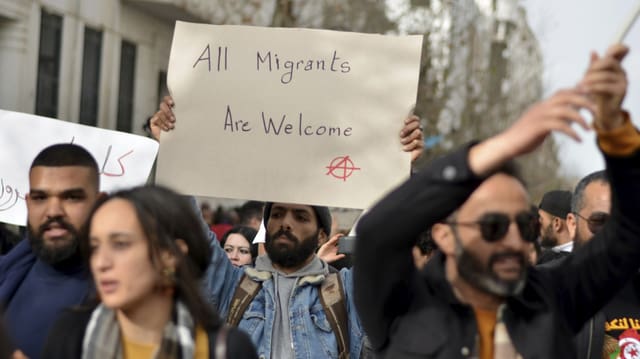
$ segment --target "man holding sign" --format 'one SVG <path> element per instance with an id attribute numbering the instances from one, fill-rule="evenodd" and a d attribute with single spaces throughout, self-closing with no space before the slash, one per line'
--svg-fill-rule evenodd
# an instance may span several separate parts
<path id="1" fill-rule="evenodd" d="M 267 202 L 264 212 L 266 235 L 265 247 L 267 255 L 257 257 L 255 268 L 237 268 L 233 266 L 217 242 L 212 239 L 213 258 L 206 282 L 206 294 L 227 322 L 238 326 L 250 335 L 262 358 L 301 358 L 305 357 L 324 358 L 359 358 L 363 349 L 364 335 L 353 303 L 351 271 L 345 269 L 339 273 L 331 273 L 328 264 L 315 255 L 318 244 L 325 241 L 331 230 L 331 216 L 327 207 Z M 405 152 L 410 152 L 412 160 L 419 158 L 423 148 L 423 135 L 417 116 L 408 116 L 400 133 L 400 141 Z M 160 132 L 174 130 L 177 120 L 172 110 L 174 104 L 171 97 L 166 97 L 160 105 L 160 109 L 150 120 L 150 128 L 154 137 L 159 140 Z M 335 291 L 326 294 L 329 286 L 333 286 Z M 333 313 L 334 306 L 339 314 Z"/>

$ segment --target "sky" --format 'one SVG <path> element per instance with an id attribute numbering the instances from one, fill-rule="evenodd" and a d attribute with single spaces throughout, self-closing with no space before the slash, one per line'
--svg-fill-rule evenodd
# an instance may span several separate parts
<path id="1" fill-rule="evenodd" d="M 529 24 L 538 38 L 545 63 L 544 82 L 545 96 L 549 96 L 561 88 L 570 87 L 580 80 L 588 63 L 589 55 L 592 50 L 602 54 L 613 41 L 623 25 L 638 5 L 639 0 L 521 0 L 526 10 Z M 559 156 L 564 174 L 579 178 L 591 172 L 604 168 L 604 163 L 600 154 L 595 145 L 595 137 L 593 132 L 578 131 L 582 138 L 582 143 L 577 143 L 567 137 L 561 136 L 556 137 L 559 142 Z M 626 70 L 629 85 L 623 107 L 629 111 L 636 126 L 640 126 L 640 18 L 633 26 L 623 42 L 630 47 L 630 51 L 623 63 Z"/>

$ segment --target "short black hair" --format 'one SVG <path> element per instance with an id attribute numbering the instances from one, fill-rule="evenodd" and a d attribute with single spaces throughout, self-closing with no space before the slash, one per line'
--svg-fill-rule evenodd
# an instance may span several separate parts
<path id="1" fill-rule="evenodd" d="M 571 201 L 571 212 L 576 213 L 582 209 L 584 205 L 584 191 L 588 185 L 594 182 L 599 182 L 609 184 L 609 179 L 605 170 L 601 170 L 589 174 L 581 179 L 577 185 L 573 193 Z"/>
<path id="2" fill-rule="evenodd" d="M 95 176 L 96 186 L 99 190 L 100 185 L 98 164 L 92 155 L 84 148 L 78 145 L 69 143 L 61 143 L 49 146 L 43 149 L 34 159 L 30 167 L 30 172 L 35 166 L 52 167 L 73 166 L 88 167 Z"/>
<path id="3" fill-rule="evenodd" d="M 422 255 L 430 256 L 438 248 L 436 244 L 431 235 L 431 228 L 421 233 L 415 245 L 420 251 Z"/>
<path id="4" fill-rule="evenodd" d="M 251 219 L 255 218 L 259 221 L 262 220 L 264 206 L 264 202 L 252 200 L 246 202 L 240 207 L 239 212 L 239 217 L 240 217 L 239 221 L 241 225 L 246 225 L 250 223 Z"/>
<path id="5" fill-rule="evenodd" d="M 527 184 L 522 174 L 521 168 L 517 162 L 513 160 L 509 160 L 504 163 L 499 167 L 490 173 L 487 178 L 493 175 L 498 174 L 504 174 L 508 176 L 512 177 L 522 184 L 527 189 Z"/>

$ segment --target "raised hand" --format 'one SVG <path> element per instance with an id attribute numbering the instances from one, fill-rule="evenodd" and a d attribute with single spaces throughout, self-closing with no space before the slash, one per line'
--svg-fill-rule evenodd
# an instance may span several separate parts
<path id="1" fill-rule="evenodd" d="M 169 131 L 174 129 L 176 120 L 172 109 L 174 105 L 173 100 L 171 96 L 165 96 L 159 106 L 159 110 L 153 115 L 150 121 L 150 127 L 153 138 L 157 141 L 161 140 L 160 139 L 160 135 L 162 131 Z"/>
<path id="2" fill-rule="evenodd" d="M 592 52 L 589 66 L 579 86 L 587 92 L 596 105 L 596 109 L 594 113 L 594 120 L 597 127 L 604 130 L 609 130 L 615 128 L 623 123 L 623 119 L 621 105 L 625 97 L 628 84 L 626 74 L 621 64 L 621 62 L 628 53 L 629 49 L 625 45 L 617 44 L 610 47 L 602 58 L 597 53 Z"/>
<path id="3" fill-rule="evenodd" d="M 424 142 L 423 131 L 420 125 L 420 118 L 415 115 L 410 115 L 404 122 L 404 126 L 400 133 L 400 142 L 403 147 L 403 151 L 411 153 L 411 161 L 414 162 L 422 155 L 424 147 Z"/>
<path id="4" fill-rule="evenodd" d="M 558 91 L 552 96 L 533 105 L 510 127 L 497 135 L 490 138 L 473 147 L 470 151 L 469 158 L 469 165 L 476 175 L 486 175 L 506 161 L 530 152 L 537 148 L 552 131 L 561 132 L 579 142 L 580 138 L 571 125 L 575 123 L 587 130 L 591 129 L 585 119 L 579 112 L 583 108 L 595 113 L 596 109 L 595 105 L 587 96 L 586 92 L 577 88 Z"/>
<path id="5" fill-rule="evenodd" d="M 317 256 L 321 259 L 328 263 L 332 263 L 345 257 L 345 254 L 338 254 L 338 242 L 339 238 L 343 236 L 343 234 L 339 233 L 332 237 L 319 248 L 317 252 Z"/>

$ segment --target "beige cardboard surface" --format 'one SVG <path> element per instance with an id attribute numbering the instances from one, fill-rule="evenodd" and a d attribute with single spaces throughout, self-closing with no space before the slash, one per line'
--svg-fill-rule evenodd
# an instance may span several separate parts
<path id="1" fill-rule="evenodd" d="M 400 37 L 318 30 L 209 25 L 177 22 L 169 61 L 168 86 L 175 102 L 176 130 L 162 134 L 157 171 L 157 181 L 185 193 L 204 196 L 250 199 L 358 208 L 369 207 L 376 199 L 408 177 L 411 157 L 400 149 L 399 132 L 416 98 L 422 36 Z"/>

